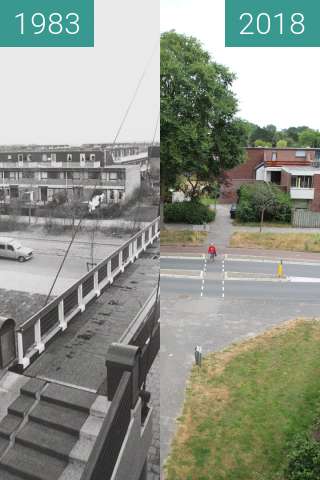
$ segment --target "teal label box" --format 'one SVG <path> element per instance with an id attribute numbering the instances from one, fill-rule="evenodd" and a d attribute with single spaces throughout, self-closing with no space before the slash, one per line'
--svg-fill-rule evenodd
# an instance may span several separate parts
<path id="1" fill-rule="evenodd" d="M 225 43 L 226 47 L 316 47 L 320 46 L 320 2 L 312 0 L 225 0 Z"/>
<path id="2" fill-rule="evenodd" d="M 94 0 L 1 0 L 0 5 L 0 47 L 94 47 Z"/>

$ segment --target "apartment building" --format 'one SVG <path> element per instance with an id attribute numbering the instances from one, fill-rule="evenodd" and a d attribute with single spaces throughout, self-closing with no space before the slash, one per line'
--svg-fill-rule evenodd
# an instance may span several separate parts
<path id="1" fill-rule="evenodd" d="M 52 201 L 61 195 L 65 196 L 69 199 L 77 199 L 83 201 L 89 201 L 95 193 L 104 193 L 106 203 L 117 203 L 129 198 L 135 190 L 140 188 L 141 178 L 139 165 L 116 164 L 113 160 L 115 153 L 109 148 L 65 148 L 61 149 L 52 147 L 47 149 L 35 147 L 16 150 L 0 151 L 0 201 L 8 203 L 17 200 L 42 204 Z M 131 147 L 123 147 L 116 150 L 124 156 L 134 154 L 135 149 Z"/>
<path id="2" fill-rule="evenodd" d="M 227 172 L 227 185 L 223 188 L 222 197 L 222 201 L 236 201 L 238 188 L 243 184 L 259 181 L 271 182 L 278 185 L 285 191 L 289 193 L 292 200 L 294 208 L 300 208 L 320 212 L 320 149 L 300 148 L 247 148 L 247 161 L 243 164 Z"/>

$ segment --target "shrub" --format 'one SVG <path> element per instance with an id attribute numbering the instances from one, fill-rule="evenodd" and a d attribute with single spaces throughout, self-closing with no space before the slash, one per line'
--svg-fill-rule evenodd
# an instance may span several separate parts
<path id="1" fill-rule="evenodd" d="M 236 216 L 242 222 L 259 222 L 261 218 L 261 210 L 263 205 L 267 205 L 265 210 L 264 219 L 267 221 L 272 221 L 282 223 L 291 223 L 291 208 L 292 208 L 290 196 L 281 190 L 277 185 L 271 184 L 267 184 L 263 182 L 255 182 L 257 183 L 246 185 L 242 185 L 238 191 L 239 199 Z M 270 203 L 266 203 L 269 199 Z"/>
<path id="2" fill-rule="evenodd" d="M 285 478 L 288 480 L 319 480 L 320 476 L 320 443 L 307 435 L 296 437 L 296 438 L 291 445 L 290 451 L 288 455 L 288 465 L 285 471 Z"/>
<path id="3" fill-rule="evenodd" d="M 168 223 L 177 223 L 200 224 L 204 224 L 213 221 L 215 218 L 215 212 L 210 209 L 206 206 L 197 201 L 192 201 L 190 202 L 184 202 L 168 204 L 164 204 L 164 221 Z"/>

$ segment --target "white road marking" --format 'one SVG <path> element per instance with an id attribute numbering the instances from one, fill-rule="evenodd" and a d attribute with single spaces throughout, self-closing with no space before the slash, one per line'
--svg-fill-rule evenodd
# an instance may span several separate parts
<path id="1" fill-rule="evenodd" d="M 226 261 L 231 262 L 238 262 L 259 263 L 263 263 L 278 264 L 281 259 L 280 255 L 278 259 L 265 259 L 257 257 L 243 257 L 245 256 L 239 257 L 230 257 L 226 254 Z M 294 260 L 290 260 L 282 259 L 284 264 L 287 265 L 291 265 L 312 266 L 320 266 L 320 261 L 318 262 L 310 262 Z"/>

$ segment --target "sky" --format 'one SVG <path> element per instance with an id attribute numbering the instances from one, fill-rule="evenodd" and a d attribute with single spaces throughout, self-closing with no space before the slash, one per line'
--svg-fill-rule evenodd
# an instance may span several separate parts
<path id="1" fill-rule="evenodd" d="M 0 144 L 66 144 L 77 145 L 84 143 L 112 142 L 119 127 L 143 72 L 148 63 L 148 68 L 137 97 L 119 138 L 119 142 L 132 141 L 152 141 L 159 114 L 159 5 L 156 0 L 95 0 L 95 48 L 0 48 Z M 155 139 L 159 140 L 159 128 Z"/>
<path id="2" fill-rule="evenodd" d="M 319 84 L 320 72 L 320 48 L 225 48 L 224 43 L 224 36 L 225 32 L 224 23 L 224 0 L 161 0 L 161 31 L 173 30 L 198 38 L 214 60 L 227 66 L 238 76 L 233 89 L 239 101 L 239 116 L 247 120 L 262 126 L 273 124 L 282 129 L 292 126 L 299 126 L 306 125 L 312 128 L 320 129 L 320 118 L 319 114 L 320 106 Z"/>

